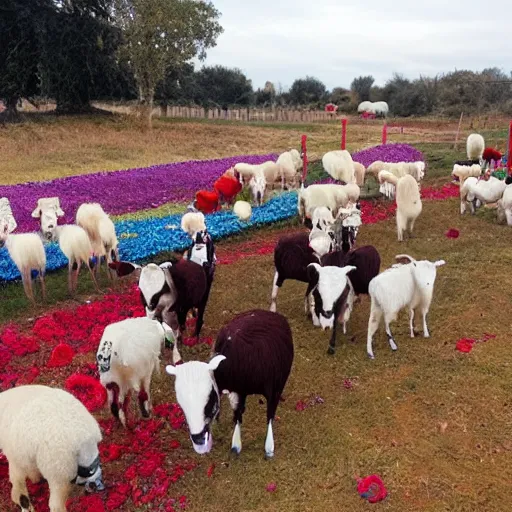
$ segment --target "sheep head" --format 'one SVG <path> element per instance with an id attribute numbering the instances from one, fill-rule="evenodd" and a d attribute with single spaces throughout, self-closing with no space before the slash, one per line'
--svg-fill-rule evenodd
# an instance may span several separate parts
<path id="1" fill-rule="evenodd" d="M 433 262 L 426 260 L 418 261 L 406 254 L 402 254 L 395 257 L 398 262 L 404 265 L 411 265 L 412 275 L 417 287 L 425 293 L 430 294 L 432 293 L 433 288 L 436 277 L 438 267 L 445 265 L 445 260 L 440 260 Z"/>

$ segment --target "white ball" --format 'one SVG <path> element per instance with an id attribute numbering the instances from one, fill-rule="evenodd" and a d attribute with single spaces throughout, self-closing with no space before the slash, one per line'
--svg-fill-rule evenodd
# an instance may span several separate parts
<path id="1" fill-rule="evenodd" d="M 248 221 L 252 214 L 252 210 L 251 206 L 249 202 L 239 200 L 234 203 L 233 211 L 240 221 Z"/>

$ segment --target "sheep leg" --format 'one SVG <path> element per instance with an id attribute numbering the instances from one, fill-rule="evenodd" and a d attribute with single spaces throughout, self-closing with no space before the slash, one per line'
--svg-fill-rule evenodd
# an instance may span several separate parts
<path id="1" fill-rule="evenodd" d="M 144 418 L 149 418 L 150 414 L 151 407 L 150 392 L 150 384 L 151 376 L 149 375 L 144 378 L 140 386 L 140 390 L 138 394 L 138 398 L 139 406 L 141 413 Z"/>
<path id="2" fill-rule="evenodd" d="M 370 358 L 374 360 L 374 356 L 372 346 L 373 337 L 378 329 L 382 316 L 382 310 L 372 301 L 371 308 L 368 326 L 367 343 L 367 353 Z"/>
<path id="3" fill-rule="evenodd" d="M 276 301 L 280 286 L 279 282 L 279 274 L 276 270 L 274 277 L 272 291 L 271 296 L 271 300 L 270 311 L 275 313 L 277 308 Z"/>
<path id="4" fill-rule="evenodd" d="M 30 502 L 27 488 L 25 475 L 17 471 L 13 464 L 11 462 L 9 465 L 9 479 L 12 485 L 11 498 L 13 502 L 21 507 L 22 512 L 34 512 L 34 508 Z"/>
<path id="5" fill-rule="evenodd" d="M 45 278 L 44 273 L 44 269 L 40 269 L 39 272 L 39 278 L 41 286 L 42 296 L 43 300 L 46 300 L 47 295 L 46 292 Z"/>
<path id="6" fill-rule="evenodd" d="M 71 295 L 73 295 L 73 265 L 71 261 L 69 261 L 68 264 L 68 293 Z"/>
<path id="7" fill-rule="evenodd" d="M 106 264 L 107 274 L 108 279 L 112 281 L 113 279 L 114 272 L 111 268 L 110 270 L 109 264 L 113 261 L 111 253 L 112 252 L 112 248 L 107 245 L 105 246 L 106 256 L 105 260 Z"/>
<path id="8" fill-rule="evenodd" d="M 234 411 L 234 416 L 233 420 L 235 424 L 235 427 L 232 439 L 231 451 L 239 456 L 242 448 L 241 437 L 241 427 L 243 414 L 245 410 L 246 395 L 238 395 L 238 400 L 235 400 L 235 397 L 231 398 L 231 393 L 230 395 L 230 403 Z"/>
<path id="9" fill-rule="evenodd" d="M 111 382 L 106 385 L 108 399 L 108 403 L 112 414 L 116 419 L 120 420 L 119 413 L 120 408 L 119 397 L 120 391 L 119 387 L 117 383 Z"/>
<path id="10" fill-rule="evenodd" d="M 390 328 L 390 322 L 393 320 L 387 315 L 385 315 L 385 326 L 386 332 L 390 346 L 393 351 L 396 351 L 398 347 L 397 346 Z"/>
<path id="11" fill-rule="evenodd" d="M 272 423 L 274 419 L 278 404 L 279 403 L 280 393 L 276 393 L 270 399 L 267 399 L 267 433 L 265 443 L 265 456 L 267 459 L 274 457 L 274 441 Z"/>
<path id="12" fill-rule="evenodd" d="M 411 338 L 413 338 L 415 337 L 414 328 L 414 320 L 415 312 L 414 308 L 410 308 L 410 334 Z"/>
<path id="13" fill-rule="evenodd" d="M 305 312 L 307 316 L 309 312 L 312 317 L 311 310 L 311 306 L 312 300 L 311 302 L 312 297 L 311 293 L 312 293 L 314 287 L 311 283 L 309 284 L 305 294 Z"/>
<path id="14" fill-rule="evenodd" d="M 33 292 L 32 284 L 31 271 L 29 268 L 28 270 L 24 270 L 22 273 L 22 280 L 24 288 L 25 293 L 27 297 L 34 306 L 35 304 L 35 300 Z"/>
<path id="15" fill-rule="evenodd" d="M 69 483 L 50 481 L 49 484 L 50 493 L 50 497 L 49 502 L 50 512 L 66 512 L 66 503 L 69 493 L 70 488 Z"/>
<path id="16" fill-rule="evenodd" d="M 212 278 L 207 277 L 207 288 L 204 296 L 201 303 L 198 308 L 198 315 L 196 323 L 195 335 L 198 339 L 204 322 L 204 314 L 209 297 L 210 292 L 212 284 Z M 186 321 L 186 315 L 185 318 Z"/>
<path id="17" fill-rule="evenodd" d="M 423 330 L 424 336 L 425 338 L 429 338 L 430 336 L 427 324 L 427 320 L 428 308 L 424 308 L 426 307 L 422 308 L 423 324 Z"/>
<path id="18" fill-rule="evenodd" d="M 397 214 L 396 220 L 397 224 L 397 227 L 398 241 L 401 242 L 403 241 L 403 234 L 404 230 L 403 223 L 401 217 Z"/>
<path id="19" fill-rule="evenodd" d="M 409 224 L 409 235 L 412 239 L 413 237 L 413 230 L 415 222 L 415 219 L 412 219 Z"/>
<path id="20" fill-rule="evenodd" d="M 93 282 L 94 287 L 96 291 L 97 292 L 101 292 L 101 291 L 98 285 L 97 279 L 95 274 L 96 274 L 91 267 L 89 263 L 87 266 Z M 98 264 L 95 268 L 97 268 Z"/>

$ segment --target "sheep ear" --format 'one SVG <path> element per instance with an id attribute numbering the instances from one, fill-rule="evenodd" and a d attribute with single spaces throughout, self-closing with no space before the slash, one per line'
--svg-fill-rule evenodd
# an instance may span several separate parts
<path id="1" fill-rule="evenodd" d="M 445 265 L 446 262 L 443 260 L 439 260 L 435 262 L 434 263 L 435 267 L 439 267 Z"/>
<path id="2" fill-rule="evenodd" d="M 38 207 L 32 212 L 31 216 L 34 218 L 40 218 L 42 213 L 42 210 Z"/>
<path id="3" fill-rule="evenodd" d="M 216 356 L 212 358 L 208 364 L 208 368 L 213 371 L 214 370 L 216 370 L 221 362 L 225 360 L 227 358 L 223 355 L 216 355 Z"/>
<path id="4" fill-rule="evenodd" d="M 142 268 L 141 266 L 128 262 L 120 261 L 117 261 L 109 263 L 109 267 L 117 272 L 118 277 L 122 277 L 133 273 L 134 271 Z"/>
<path id="5" fill-rule="evenodd" d="M 308 265 L 307 270 L 307 275 L 310 287 L 311 288 L 315 288 L 318 286 L 319 278 L 319 272 L 318 268 L 321 266 L 315 263 L 313 263 Z"/>
<path id="6" fill-rule="evenodd" d="M 342 268 L 343 272 L 344 270 L 345 275 L 352 271 L 357 269 L 357 267 L 352 265 L 347 265 L 343 267 Z"/>
<path id="7" fill-rule="evenodd" d="M 395 258 L 398 262 L 403 264 L 414 263 L 416 260 L 408 255 L 404 254 L 400 254 L 400 255 L 395 256 Z"/>
<path id="8" fill-rule="evenodd" d="M 165 368 L 167 374 L 176 376 L 177 375 L 178 367 L 176 366 L 171 365 L 167 365 Z"/>

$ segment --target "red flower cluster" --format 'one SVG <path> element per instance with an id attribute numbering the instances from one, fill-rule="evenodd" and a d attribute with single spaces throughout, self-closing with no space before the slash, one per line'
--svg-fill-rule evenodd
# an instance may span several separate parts
<path id="1" fill-rule="evenodd" d="M 57 345 L 52 352 L 50 359 L 47 365 L 50 368 L 54 368 L 68 366 L 72 361 L 74 356 L 74 352 L 72 348 L 68 345 L 64 343 L 60 343 L 62 344 Z"/>
<path id="2" fill-rule="evenodd" d="M 296 408 L 295 406 L 296 411 L 302 411 L 311 406 L 313 406 L 317 404 L 322 404 L 324 403 L 324 399 L 319 396 L 314 396 L 316 397 L 311 398 L 308 400 L 299 400 L 296 404 Z"/>
<path id="3" fill-rule="evenodd" d="M 97 411 L 103 407 L 107 399 L 107 394 L 106 389 L 102 386 L 98 380 L 88 376 L 80 374 L 74 374 L 67 379 L 65 383 L 65 388 L 77 398 L 85 405 L 89 412 Z"/>
<path id="4" fill-rule="evenodd" d="M 371 475 L 357 481 L 357 488 L 358 492 L 362 498 L 366 499 L 370 503 L 376 503 L 383 500 L 387 497 L 387 491 L 381 478 L 377 475 Z"/>
<path id="5" fill-rule="evenodd" d="M 166 419 L 170 426 L 175 430 L 182 428 L 185 423 L 185 417 L 181 408 L 178 404 L 170 403 L 165 403 L 154 406 L 153 411 L 156 416 L 162 418 Z"/>
<path id="6" fill-rule="evenodd" d="M 460 195 L 460 190 L 458 186 L 454 184 L 450 183 L 443 186 L 444 187 L 438 188 L 426 187 L 421 189 L 421 195 L 422 199 L 431 200 L 442 200 L 457 197 Z"/>
<path id="7" fill-rule="evenodd" d="M 459 236 L 460 232 L 456 229 L 451 228 L 445 233 L 446 237 L 453 239 L 457 239 Z"/>

